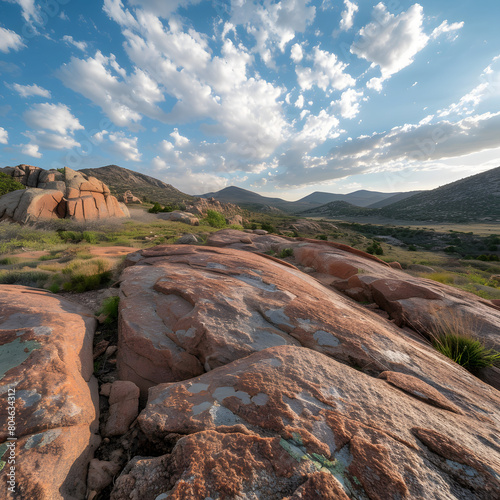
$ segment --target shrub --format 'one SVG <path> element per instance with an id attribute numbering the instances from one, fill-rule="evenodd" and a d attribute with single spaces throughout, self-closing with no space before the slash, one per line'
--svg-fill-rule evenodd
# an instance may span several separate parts
<path id="1" fill-rule="evenodd" d="M 261 228 L 269 233 L 275 233 L 276 231 L 275 227 L 269 223 L 268 222 L 264 222 L 262 223 L 261 224 Z"/>
<path id="2" fill-rule="evenodd" d="M 157 213 L 161 211 L 162 209 L 161 205 L 157 202 L 155 202 L 153 206 L 147 211 L 150 213 Z"/>
<path id="3" fill-rule="evenodd" d="M 289 248 L 282 249 L 279 255 L 279 258 L 283 259 L 294 255 L 293 249 Z"/>
<path id="4" fill-rule="evenodd" d="M 84 231 L 82 235 L 83 239 L 87 242 L 91 244 L 96 244 L 98 241 L 98 236 L 95 232 L 89 231 Z"/>
<path id="5" fill-rule="evenodd" d="M 371 254 L 378 255 L 383 255 L 384 253 L 383 249 L 378 241 L 374 240 L 373 241 L 366 249 L 366 252 Z"/>
<path id="6" fill-rule="evenodd" d="M 25 189 L 25 186 L 17 181 L 14 180 L 10 175 L 0 172 L 0 196 L 12 191 L 18 190 Z"/>
<path id="7" fill-rule="evenodd" d="M 214 210 L 207 210 L 207 214 L 206 219 L 208 223 L 211 227 L 219 228 L 223 228 L 226 227 L 226 221 L 224 215 Z"/>
<path id="8" fill-rule="evenodd" d="M 326 234 L 320 234 L 315 237 L 315 238 L 319 240 L 327 241 L 328 238 Z"/>
<path id="9" fill-rule="evenodd" d="M 500 352 L 487 348 L 477 336 L 477 332 L 481 328 L 465 316 L 455 315 L 444 315 L 437 310 L 434 321 L 429 333 L 430 341 L 434 348 L 446 356 L 472 373 L 475 373 L 482 368 L 494 366 L 500 366 Z"/>
<path id="10" fill-rule="evenodd" d="M 120 300 L 118 296 L 112 296 L 104 300 L 101 307 L 97 313 L 99 315 L 103 314 L 106 315 L 105 324 L 109 324 L 114 322 L 118 320 L 118 308 Z"/>

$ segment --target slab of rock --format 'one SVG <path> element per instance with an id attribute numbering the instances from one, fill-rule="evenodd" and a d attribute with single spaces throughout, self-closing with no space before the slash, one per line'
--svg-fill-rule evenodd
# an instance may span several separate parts
<path id="1" fill-rule="evenodd" d="M 265 252 L 272 250 L 278 254 L 285 248 L 291 248 L 296 264 L 313 268 L 320 274 L 333 276 L 332 286 L 353 299 L 361 302 L 374 301 L 400 326 L 407 325 L 424 333 L 431 331 L 439 320 L 450 321 L 467 332 L 471 332 L 481 338 L 487 346 L 500 350 L 500 307 L 494 303 L 453 287 L 423 278 L 413 277 L 401 270 L 393 268 L 376 257 L 343 244 L 299 238 L 286 238 L 270 235 L 262 236 L 231 230 L 222 230 L 211 235 L 206 244 L 219 247 L 233 248 L 256 252 Z"/>
<path id="2" fill-rule="evenodd" d="M 160 445 L 176 434 L 179 438 L 170 453 L 156 458 L 135 457 L 116 481 L 111 498 L 117 500 L 132 498 L 167 498 L 171 499 L 240 498 L 292 499 L 354 498 L 384 500 L 473 499 L 500 498 L 500 393 L 452 364 L 434 360 L 421 363 L 418 373 L 410 377 L 400 372 L 385 373 L 382 378 L 374 378 L 311 349 L 297 346 L 283 345 L 263 350 L 187 381 L 159 385 L 150 389 L 147 406 L 138 419 L 140 427 L 150 441 Z"/>
<path id="3" fill-rule="evenodd" d="M 0 197 L 0 220 L 6 219 L 22 223 L 37 220 L 59 218 L 64 217 L 66 209 L 66 203 L 63 198 L 63 192 L 55 190 L 48 190 L 36 188 L 12 191 Z"/>
<path id="4" fill-rule="evenodd" d="M 191 213 L 179 211 L 175 211 L 171 212 L 160 212 L 157 214 L 159 218 L 165 220 L 181 222 L 190 225 L 195 226 L 199 226 L 199 219 Z"/>
<path id="5" fill-rule="evenodd" d="M 3 498 L 21 498 L 43 500 L 80 500 L 85 497 L 87 466 L 99 442 L 98 431 L 98 393 L 97 382 L 93 375 L 92 341 L 96 323 L 92 313 L 81 306 L 45 291 L 12 285 L 0 285 L 0 362 L 1 392 L 5 404 L 0 405 L 0 422 L 8 422 L 8 396 L 12 393 L 15 412 L 15 428 L 12 432 L 18 439 L 15 443 L 16 467 L 16 493 Z M 9 428 L 5 423 L 0 430 L 0 461 L 10 456 Z M 0 474 L 3 492 L 9 465 L 5 465 Z"/>
<path id="6" fill-rule="evenodd" d="M 118 436 L 126 433 L 132 423 L 136 418 L 138 414 L 139 402 L 139 388 L 133 382 L 118 380 L 111 384 L 109 395 L 109 414 L 104 431 L 104 436 Z"/>

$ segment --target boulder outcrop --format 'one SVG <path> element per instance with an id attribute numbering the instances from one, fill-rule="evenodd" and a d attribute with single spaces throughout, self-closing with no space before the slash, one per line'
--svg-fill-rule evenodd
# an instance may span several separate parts
<path id="1" fill-rule="evenodd" d="M 106 185 L 95 178 L 65 167 L 64 173 L 57 170 L 51 170 L 47 171 L 37 167 L 26 165 L 20 165 L 16 167 L 7 167 L 0 170 L 10 175 L 16 180 L 27 186 L 25 190 L 8 193 L 0 198 L 0 219 L 7 219 L 23 223 L 34 220 L 66 217 L 82 221 L 99 219 L 111 217 L 129 217 L 128 209 L 113 196 Z"/>
<path id="2" fill-rule="evenodd" d="M 199 219 L 192 214 L 192 213 L 180 211 L 174 211 L 170 212 L 160 212 L 157 214 L 160 219 L 184 223 L 190 225 L 195 226 L 199 226 Z"/>
<path id="3" fill-rule="evenodd" d="M 452 322 L 458 327 L 471 330 L 490 347 L 500 350 L 500 308 L 491 302 L 480 298 L 472 294 L 435 281 L 411 276 L 403 271 L 391 266 L 374 256 L 342 244 L 299 238 L 294 239 L 268 235 L 262 236 L 231 230 L 224 230 L 211 234 L 206 244 L 219 247 L 240 249 L 255 252 L 267 252 L 271 249 L 278 254 L 284 249 L 289 248 L 293 250 L 293 258 L 297 265 L 305 266 L 315 269 L 316 277 L 357 301 L 375 303 L 389 314 L 391 319 L 399 326 L 407 325 L 416 330 L 426 333 L 439 326 L 439 322 Z"/>
<path id="4" fill-rule="evenodd" d="M 142 204 L 142 201 L 129 190 L 127 190 L 122 196 L 122 201 L 126 204 Z"/>
<path id="5" fill-rule="evenodd" d="M 5 423 L 0 430 L 0 458 L 4 463 L 0 475 L 2 479 L 2 492 L 7 491 L 5 498 L 48 500 L 80 500 L 85 497 L 87 467 L 99 443 L 98 430 L 98 393 L 97 382 L 93 375 L 92 340 L 96 322 L 92 314 L 83 307 L 47 292 L 26 287 L 0 285 L 0 367 L 2 402 L 0 406 L 0 420 Z M 11 465 L 15 466 L 15 492 L 5 490 Z M 15 456 L 15 465 L 7 461 Z M 17 437 L 17 441 L 9 441 L 13 437 Z"/>

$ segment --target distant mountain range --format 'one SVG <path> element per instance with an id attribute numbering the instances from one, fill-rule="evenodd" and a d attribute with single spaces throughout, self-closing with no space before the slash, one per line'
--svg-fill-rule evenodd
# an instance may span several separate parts
<path id="1" fill-rule="evenodd" d="M 383 204 L 385 200 L 393 198 L 402 199 L 415 193 L 385 193 L 373 191 L 361 190 L 348 194 L 340 194 L 321 192 L 315 192 L 297 201 L 292 202 L 277 198 L 266 197 L 245 189 L 232 186 L 216 192 L 207 193 L 200 196 L 207 198 L 212 197 L 220 201 L 234 203 L 251 210 L 262 211 L 269 211 L 276 209 L 290 213 L 295 213 L 316 208 L 331 202 L 345 202 L 360 207 L 365 207 L 375 204 Z"/>
<path id="2" fill-rule="evenodd" d="M 500 221 L 500 167 L 446 185 L 433 190 L 421 192 L 392 203 L 390 198 L 382 201 L 391 203 L 384 206 L 379 203 L 363 208 L 347 203 L 331 202 L 302 212 L 301 215 L 308 216 L 337 217 L 347 216 L 349 217 L 372 216 L 403 220 L 446 222 L 461 222 Z"/>
<path id="3" fill-rule="evenodd" d="M 109 165 L 99 168 L 81 169 L 80 172 L 93 176 L 105 183 L 109 188 L 112 194 L 118 197 L 128 190 L 131 190 L 133 194 L 142 200 L 144 196 L 149 200 L 161 203 L 161 204 L 176 203 L 193 200 L 195 197 L 184 193 L 175 188 L 171 185 L 149 176 L 120 167 L 116 165 Z"/>
<path id="4" fill-rule="evenodd" d="M 281 212 L 309 216 L 334 217 L 353 217 L 372 216 L 403 220 L 447 222 L 469 222 L 485 220 L 500 221 L 500 167 L 427 191 L 418 191 L 399 193 L 384 193 L 373 191 L 361 190 L 347 194 L 315 192 L 297 201 L 291 202 L 280 198 L 266 197 L 245 189 L 232 186 L 216 192 L 207 193 L 200 196 L 207 198 L 212 197 L 220 201 L 233 203 L 253 211 Z M 152 177 L 114 165 L 99 168 L 80 170 L 97 178 L 107 184 L 114 195 L 119 196 L 129 189 L 136 196 L 165 204 L 174 202 L 191 201 L 196 197 L 183 193 L 170 185 Z"/>

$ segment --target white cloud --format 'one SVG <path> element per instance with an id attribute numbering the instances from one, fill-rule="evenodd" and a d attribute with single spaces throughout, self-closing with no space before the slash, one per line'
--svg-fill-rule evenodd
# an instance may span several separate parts
<path id="1" fill-rule="evenodd" d="M 341 13 L 340 30 L 347 31 L 352 28 L 354 21 L 354 15 L 359 9 L 358 5 L 353 2 L 349 0 L 344 0 L 346 10 Z"/>
<path id="2" fill-rule="evenodd" d="M 117 154 L 127 161 L 132 161 L 137 162 L 141 161 L 141 155 L 137 147 L 138 137 L 126 137 L 123 132 L 116 132 L 114 133 L 109 133 L 109 139 L 110 143 L 108 147 L 110 151 Z"/>
<path id="3" fill-rule="evenodd" d="M 35 144 L 30 143 L 22 146 L 22 153 L 30 156 L 36 158 L 40 158 L 43 156 L 42 155 L 39 151 L 39 146 Z"/>
<path id="4" fill-rule="evenodd" d="M 341 94 L 341 99 L 335 103 L 338 104 L 342 118 L 351 119 L 355 117 L 360 111 L 360 104 L 359 102 L 363 96 L 363 91 L 358 91 L 354 89 L 348 89 Z"/>
<path id="5" fill-rule="evenodd" d="M 24 19 L 27 23 L 31 25 L 34 23 L 42 24 L 42 17 L 40 11 L 41 10 L 40 6 L 35 3 L 35 0 L 6 0 L 12 3 L 18 4 L 22 10 L 22 15 Z"/>
<path id="6" fill-rule="evenodd" d="M 441 25 L 434 29 L 431 35 L 431 39 L 435 39 L 444 34 L 448 34 L 453 40 L 458 36 L 455 32 L 459 30 L 464 26 L 464 22 L 456 22 L 449 25 L 447 20 L 446 20 L 441 23 Z"/>
<path id="7" fill-rule="evenodd" d="M 189 142 L 190 142 L 188 138 L 181 135 L 180 134 L 177 128 L 175 128 L 173 132 L 170 135 L 174 140 L 176 146 L 181 148 L 189 144 Z M 163 141 L 166 142 L 168 141 Z"/>
<path id="8" fill-rule="evenodd" d="M 322 50 L 318 46 L 314 48 L 313 57 L 313 68 L 306 68 L 299 66 L 296 67 L 296 71 L 298 82 L 301 88 L 306 90 L 310 89 L 315 85 L 322 89 L 325 93 L 330 87 L 336 90 L 342 90 L 347 87 L 355 84 L 355 79 L 344 71 L 348 65 L 339 61 L 336 55 Z"/>
<path id="9" fill-rule="evenodd" d="M 127 75 L 124 69 L 119 66 L 113 53 L 108 58 L 98 50 L 94 57 L 90 57 L 85 60 L 72 57 L 70 63 L 63 65 L 59 70 L 58 74 L 64 85 L 83 95 L 100 107 L 116 125 L 130 127 L 141 120 L 142 115 L 163 121 L 167 115 L 155 104 L 163 101 L 164 97 L 157 83 L 146 73 L 136 67 L 133 74 Z"/>
<path id="10" fill-rule="evenodd" d="M 80 50 L 84 52 L 86 52 L 87 47 L 87 43 L 82 41 L 78 41 L 74 40 L 72 36 L 68 35 L 64 35 L 62 39 L 64 41 L 68 44 L 74 46 Z"/>
<path id="11" fill-rule="evenodd" d="M 311 150 L 323 143 L 328 139 L 334 138 L 338 137 L 339 133 L 337 128 L 339 124 L 339 120 L 335 116 L 330 114 L 325 110 L 321 110 L 318 115 L 309 115 L 303 128 L 294 138 L 294 142 L 297 148 L 298 144 L 306 150 Z"/>
<path id="12" fill-rule="evenodd" d="M 22 85 L 15 83 L 11 87 L 22 97 L 39 96 L 47 98 L 51 98 L 51 92 L 41 87 L 36 84 L 28 85 Z"/>
<path id="13" fill-rule="evenodd" d="M 7 53 L 11 50 L 17 51 L 25 47 L 25 45 L 22 41 L 21 37 L 13 31 L 0 27 L 0 52 Z"/>
<path id="14" fill-rule="evenodd" d="M 27 131 L 22 134 L 30 139 L 30 144 L 35 145 L 39 148 L 53 150 L 60 150 L 69 149 L 80 146 L 80 143 L 76 141 L 71 134 L 62 134 L 51 132 L 44 130 L 38 130 L 34 131 Z"/>
<path id="15" fill-rule="evenodd" d="M 157 16 L 167 18 L 173 13 L 177 11 L 181 7 L 186 7 L 190 5 L 195 5 L 201 2 L 201 0 L 128 0 L 128 4 L 140 7 L 147 11 L 151 12 Z"/>
<path id="16" fill-rule="evenodd" d="M 383 82 L 412 63 L 415 55 L 427 45 L 429 38 L 423 31 L 423 8 L 418 4 L 412 5 L 408 10 L 397 15 L 390 14 L 383 3 L 379 3 L 374 8 L 372 16 L 373 20 L 359 31 L 359 39 L 351 45 L 351 53 L 370 62 L 372 67 L 377 66 L 381 69 L 381 78 L 371 78 L 368 87 L 381 90 Z"/>
<path id="17" fill-rule="evenodd" d="M 288 168 L 274 179 L 289 186 L 297 186 L 317 183 L 356 174 L 375 172 L 394 172 L 410 166 L 421 170 L 426 168 L 434 162 L 451 158 L 457 158 L 473 153 L 497 148 L 500 134 L 500 112 L 472 116 L 454 122 L 446 121 L 431 123 L 425 120 L 422 124 L 407 124 L 393 128 L 388 132 L 359 137 L 332 149 L 329 155 L 321 157 L 312 157 L 304 154 L 300 157 L 289 156 L 280 161 L 281 165 Z"/>
<path id="18" fill-rule="evenodd" d="M 303 50 L 301 45 L 297 43 L 292 46 L 291 51 L 291 58 L 295 63 L 299 63 L 303 58 Z"/>
<path id="19" fill-rule="evenodd" d="M 302 94 L 300 94 L 295 103 L 295 106 L 300 109 L 302 109 L 304 105 L 304 98 Z"/>
<path id="20" fill-rule="evenodd" d="M 96 144 L 101 144 L 105 139 L 105 137 L 109 132 L 105 130 L 100 130 L 102 131 L 97 132 L 93 135 L 92 136 L 92 141 Z"/>
<path id="21" fill-rule="evenodd" d="M 316 10 L 315 6 L 310 5 L 311 0 L 282 0 L 275 3 L 267 2 L 263 5 L 242 1 L 233 1 L 231 7 L 231 23 L 236 26 L 241 25 L 245 27 L 248 33 L 254 37 L 256 41 L 255 51 L 259 53 L 263 61 L 268 65 L 273 66 L 273 54 L 277 48 L 283 53 L 287 44 L 295 38 L 295 34 L 304 32 L 307 26 L 312 23 L 315 17 Z"/>
<path id="22" fill-rule="evenodd" d="M 468 115 L 472 114 L 480 103 L 489 97 L 498 97 L 500 94 L 500 56 L 496 56 L 492 61 L 483 71 L 480 77 L 482 82 L 469 92 L 463 96 L 458 102 L 452 104 L 447 108 L 438 111 L 439 117 L 445 117 L 451 114 L 464 115 Z"/>
<path id="23" fill-rule="evenodd" d="M 8 132 L 2 127 L 0 127 L 0 144 L 8 144 Z"/>
<path id="24" fill-rule="evenodd" d="M 24 119 L 29 126 L 36 129 L 47 129 L 63 135 L 85 128 L 79 122 L 77 118 L 72 115 L 69 108 L 65 105 L 60 103 L 57 104 L 45 103 L 33 105 L 31 109 L 25 112 Z"/>

